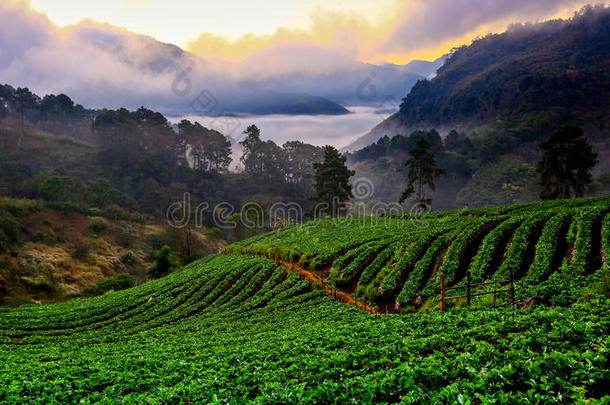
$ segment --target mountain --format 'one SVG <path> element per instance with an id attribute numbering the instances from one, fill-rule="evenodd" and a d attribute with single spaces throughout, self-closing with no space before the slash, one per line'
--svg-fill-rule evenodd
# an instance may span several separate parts
<path id="1" fill-rule="evenodd" d="M 404 65 L 399 65 L 386 62 L 382 62 L 382 66 L 389 67 L 398 68 L 425 78 L 432 79 L 436 74 L 439 68 L 444 64 L 447 59 L 449 55 L 444 55 L 431 62 L 423 60 L 414 60 Z"/>
<path id="2" fill-rule="evenodd" d="M 0 2 L 0 78 L 15 87 L 27 87 L 39 94 L 70 94 L 76 102 L 90 108 L 137 108 L 142 106 L 171 115 L 187 115 L 196 112 L 200 115 L 215 116 L 229 113 L 242 114 L 336 114 L 347 112 L 340 106 L 361 105 L 397 109 L 400 100 L 422 76 L 398 66 L 378 66 L 357 61 L 333 51 L 314 46 L 300 45 L 275 46 L 258 51 L 241 62 L 233 62 L 193 54 L 174 45 L 160 42 L 153 38 L 110 25 L 87 21 L 63 28 L 57 27 L 44 15 L 11 3 Z M 268 96 L 276 93 L 281 100 L 274 101 Z"/>
<path id="3" fill-rule="evenodd" d="M 317 97 L 302 93 L 281 93 L 273 91 L 262 91 L 241 104 L 239 103 L 233 105 L 232 111 L 247 112 L 258 115 L 273 114 L 300 115 L 337 115 L 350 113 L 347 109 L 340 105 L 323 97 Z M 255 104 L 251 103 L 252 98 L 256 100 Z"/>
<path id="4" fill-rule="evenodd" d="M 489 35 L 454 51 L 432 80 L 420 80 L 402 101 L 401 109 L 345 149 L 353 150 L 363 147 L 386 135 L 407 134 L 416 129 L 438 128 L 445 132 L 453 128 L 472 130 L 476 128 L 492 128 L 501 132 L 509 132 L 521 139 L 540 139 L 560 121 L 576 120 L 584 126 L 603 130 L 608 124 L 610 104 L 610 46 L 610 7 L 598 6 L 585 8 L 569 20 L 557 20 L 535 24 L 513 25 L 505 33 Z"/>

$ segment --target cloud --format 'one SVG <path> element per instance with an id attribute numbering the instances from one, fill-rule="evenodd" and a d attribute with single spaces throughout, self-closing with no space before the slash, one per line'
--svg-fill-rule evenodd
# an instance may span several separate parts
<path id="1" fill-rule="evenodd" d="M 572 13 L 587 4 L 586 0 L 420 0 L 401 1 L 397 0 L 379 17 L 372 21 L 357 13 L 346 11 L 324 11 L 318 8 L 310 14 L 310 26 L 306 29 L 278 28 L 274 33 L 262 35 L 249 33 L 235 40 L 205 32 L 188 43 L 188 49 L 199 55 L 241 61 L 268 48 L 309 45 L 331 50 L 362 61 L 390 60 L 394 62 L 407 63 L 411 58 L 424 56 L 433 59 L 450 50 L 453 45 L 468 43 L 476 36 L 505 29 L 510 23 L 532 21 L 551 18 L 567 10 Z"/>
<path id="2" fill-rule="evenodd" d="M 51 23 L 45 15 L 32 10 L 26 1 L 0 0 L 0 79 L 16 86 L 28 86 L 38 94 L 65 93 L 87 107 L 136 108 L 141 105 L 168 113 L 180 113 L 193 110 L 192 103 L 201 91 L 212 95 L 219 109 L 230 109 L 237 104 L 256 103 L 257 98 L 270 92 L 303 93 L 324 97 L 349 105 L 376 105 L 396 102 L 405 95 L 418 77 L 398 68 L 368 65 L 357 60 L 377 60 L 392 54 L 405 55 L 418 49 L 436 47 L 456 38 L 465 43 L 468 33 L 504 21 L 535 18 L 552 15 L 562 8 L 577 8 L 578 1 L 562 0 L 414 0 L 407 2 L 396 0 L 387 12 L 373 21 L 355 13 L 317 9 L 311 13 L 308 29 L 279 29 L 268 35 L 249 34 L 235 41 L 204 33 L 190 45 L 198 55 L 188 53 L 175 46 L 110 25 L 87 21 L 61 28 Z"/>
<path id="3" fill-rule="evenodd" d="M 412 0 L 404 10 L 401 17 L 386 40 L 377 48 L 377 52 L 381 54 L 402 52 L 406 54 L 425 47 L 435 47 L 445 42 L 456 38 L 460 38 L 467 34 L 484 34 L 494 27 L 503 30 L 509 23 L 530 21 L 552 17 L 567 7 L 577 10 L 585 3 L 581 0 L 451 0 Z"/>
<path id="4" fill-rule="evenodd" d="M 309 29 L 292 29 L 281 27 L 271 34 L 259 34 L 249 33 L 234 40 L 210 33 L 204 32 L 196 39 L 189 41 L 187 49 L 201 56 L 221 58 L 237 61 L 242 61 L 252 55 L 271 47 L 303 46 L 318 47 L 324 49 L 331 49 L 337 53 L 357 59 L 364 57 L 369 50 L 373 49 L 382 38 L 387 35 L 396 18 L 395 14 L 390 13 L 375 23 L 372 23 L 362 16 L 353 12 L 324 11 L 320 9 L 316 9 L 309 14 L 310 24 Z"/>
<path id="5" fill-rule="evenodd" d="M 89 21 L 68 28 L 60 28 L 52 24 L 46 16 L 33 11 L 23 2 L 0 2 L 0 75 L 2 81 L 18 86 L 28 87 L 39 94 L 58 93 L 67 93 L 78 102 L 90 107 L 117 107 L 122 106 L 135 107 L 149 102 L 151 106 L 170 103 L 172 83 L 182 65 L 189 64 L 188 55 L 177 47 L 160 43 L 149 37 L 134 34 L 122 29 Z"/>

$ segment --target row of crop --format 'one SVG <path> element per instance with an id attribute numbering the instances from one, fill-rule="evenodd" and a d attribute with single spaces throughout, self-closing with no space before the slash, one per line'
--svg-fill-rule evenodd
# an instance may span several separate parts
<path id="1" fill-rule="evenodd" d="M 374 242 L 370 244 L 355 257 L 348 265 L 341 269 L 340 274 L 340 279 L 345 282 L 350 282 L 359 276 L 359 272 L 368 264 L 372 263 L 378 254 L 387 248 L 395 240 L 390 239 L 388 240 L 383 240 Z"/>
<path id="2" fill-rule="evenodd" d="M 272 274 L 264 283 L 260 289 L 253 291 L 256 286 L 256 281 L 260 282 L 260 277 L 251 280 L 249 287 L 243 290 L 238 294 L 237 298 L 229 300 L 226 305 L 219 306 L 215 305 L 202 312 L 200 317 L 185 317 L 181 318 L 179 323 L 173 322 L 170 325 L 175 328 L 179 326 L 188 325 L 195 323 L 200 319 L 214 319 L 215 322 L 224 318 L 231 318 L 237 316 L 243 316 L 250 311 L 266 307 L 270 300 L 281 292 L 291 288 L 299 282 L 300 278 L 297 273 L 287 273 L 283 266 L 276 266 Z M 160 326 L 161 329 L 166 326 Z"/>
<path id="3" fill-rule="evenodd" d="M 455 232 L 446 233 L 437 238 L 427 250 L 423 257 L 418 261 L 413 270 L 409 275 L 396 299 L 400 306 L 404 306 L 413 302 L 419 293 L 425 294 L 424 289 L 427 279 L 430 279 L 432 283 L 436 283 L 435 274 L 429 274 L 433 267 L 440 259 L 443 251 L 451 240 L 456 234 L 456 230 Z"/>
<path id="4" fill-rule="evenodd" d="M 402 257 L 397 261 L 395 266 L 383 280 L 380 285 L 380 291 L 382 295 L 392 295 L 396 293 L 399 287 L 399 284 L 404 278 L 415 264 L 417 260 L 430 245 L 438 236 L 437 232 L 423 234 L 410 246 L 407 249 Z"/>
<path id="5" fill-rule="evenodd" d="M 483 239 L 477 252 L 470 263 L 469 270 L 472 282 L 480 282 L 489 271 L 495 256 L 504 254 L 498 250 L 504 247 L 503 241 L 508 239 L 517 226 L 525 220 L 523 216 L 520 216 L 507 219 L 492 230 Z"/>
<path id="6" fill-rule="evenodd" d="M 287 273 L 284 267 L 280 266 L 275 268 L 271 276 L 263 285 L 261 289 L 242 304 L 238 309 L 240 310 L 247 311 L 264 305 L 274 294 L 274 289 L 286 279 Z"/>
<path id="7" fill-rule="evenodd" d="M 315 265 L 308 267 L 315 270 L 330 266 L 335 267 L 335 260 L 339 266 L 342 261 L 346 261 L 351 258 L 353 254 L 357 253 L 358 249 L 364 249 L 365 245 L 372 243 L 380 239 L 381 238 L 367 238 L 366 239 L 354 238 L 353 240 L 331 249 L 325 251 L 317 256 L 314 261 Z M 345 255 L 349 255 L 345 259 L 336 261 Z"/>
<path id="8" fill-rule="evenodd" d="M 121 302 L 130 300 L 134 302 L 131 306 L 126 309 L 106 315 L 102 315 L 91 317 L 84 316 L 87 312 L 83 311 L 83 320 L 76 320 L 72 322 L 64 322 L 58 326 L 54 323 L 48 324 L 40 321 L 35 328 L 31 328 L 21 329 L 17 327 L 10 328 L 10 334 L 17 334 L 25 336 L 37 334 L 42 334 L 52 336 L 58 336 L 96 329 L 100 329 L 110 324 L 119 322 L 123 319 L 136 317 L 142 314 L 149 314 L 150 307 L 159 307 L 173 299 L 174 294 L 188 294 L 199 287 L 200 283 L 183 283 L 167 289 L 158 291 L 155 294 L 156 302 L 151 301 L 149 296 L 140 297 L 128 294 L 121 294 L 122 298 Z M 117 303 L 112 294 L 106 294 L 105 296 L 109 302 Z"/>
<path id="9" fill-rule="evenodd" d="M 495 224 L 499 222 L 499 220 L 494 218 L 495 219 L 486 219 L 478 220 L 465 227 L 456 237 L 453 241 L 448 250 L 439 271 L 441 274 L 445 274 L 447 282 L 450 285 L 459 281 L 457 278 L 458 276 L 457 271 L 463 256 L 467 249 L 468 244 L 473 242 L 478 233 L 483 232 L 487 225 Z"/>
<path id="10" fill-rule="evenodd" d="M 338 278 L 340 271 L 345 267 L 352 261 L 362 252 L 368 251 L 371 246 L 374 246 L 376 241 L 372 241 L 363 244 L 355 248 L 349 250 L 345 253 L 339 256 L 332 262 L 332 266 L 331 275 L 334 278 Z"/>
<path id="11" fill-rule="evenodd" d="M 493 278 L 497 280 L 508 278 L 512 269 L 513 277 L 518 277 L 523 270 L 524 274 L 527 269 L 522 269 L 527 251 L 530 245 L 534 245 L 537 241 L 533 240 L 534 234 L 538 228 L 542 226 L 549 218 L 553 216 L 553 212 L 541 211 L 526 219 L 515 231 L 506 252 L 504 259 L 498 271 L 494 273 Z"/>
<path id="12" fill-rule="evenodd" d="M 536 251 L 534 260 L 527 273 L 524 282 L 528 284 L 536 284 L 549 276 L 555 269 L 552 268 L 553 262 L 558 253 L 557 249 L 560 244 L 560 240 L 566 236 L 561 232 L 573 215 L 571 212 L 564 212 L 558 214 L 550 219 L 544 226 L 539 240 L 536 245 Z"/>
<path id="13" fill-rule="evenodd" d="M 363 275 L 368 273 L 370 274 L 366 279 L 372 278 L 366 284 L 361 280 L 356 294 L 361 297 L 365 297 L 370 302 L 377 300 L 379 296 L 379 287 L 383 282 L 383 281 L 394 268 L 412 244 L 410 238 L 409 238 L 395 244 L 392 250 L 386 249 L 384 256 L 388 256 L 391 258 L 385 261 L 383 265 L 379 262 L 371 264 L 363 273 Z M 381 269 L 377 270 L 375 269 L 381 265 Z M 371 269 L 369 273 L 369 268 Z"/>
<path id="14" fill-rule="evenodd" d="M 32 330 L 39 329 L 62 328 L 81 325 L 124 312 L 136 303 L 147 299 L 156 292 L 171 289 L 196 279 L 201 276 L 203 265 L 215 256 L 211 256 L 202 260 L 200 265 L 193 263 L 163 279 L 151 281 L 128 290 L 108 293 L 102 296 L 85 299 L 77 299 L 62 303 L 45 306 L 27 306 L 13 309 L 5 316 L 0 328 L 8 327 L 16 329 L 21 327 Z"/>
<path id="15" fill-rule="evenodd" d="M 226 294 L 229 298 L 223 306 L 223 310 L 227 308 L 239 307 L 244 302 L 251 297 L 257 294 L 261 290 L 265 283 L 272 275 L 275 268 L 274 264 L 269 263 L 267 264 L 261 264 L 261 270 L 252 277 L 244 288 L 232 297 Z"/>
<path id="16" fill-rule="evenodd" d="M 390 263 L 390 260 L 400 254 L 403 249 L 404 242 L 394 242 L 381 251 L 375 258 L 366 268 L 362 273 L 359 279 L 359 283 L 362 285 L 366 285 L 370 283 L 376 275 L 386 264 Z M 398 257 L 395 259 L 398 260 Z"/>
<path id="17" fill-rule="evenodd" d="M 192 306 L 206 302 L 212 293 L 217 291 L 220 285 L 225 286 L 231 282 L 233 278 L 247 270 L 254 263 L 243 256 L 231 256 L 224 260 L 217 260 L 208 267 L 209 277 L 202 277 L 200 282 L 194 282 L 182 294 L 175 297 L 172 291 L 160 291 L 150 300 L 146 302 L 144 309 L 134 313 L 128 313 L 117 319 L 110 319 L 91 328 L 77 328 L 67 329 L 63 332 L 70 334 L 77 334 L 82 337 L 100 335 L 117 332 L 125 329 L 136 328 L 141 325 L 150 324 L 154 321 L 163 323 L 173 316 L 178 316 Z M 30 338 L 35 339 L 44 336 L 52 337 L 57 334 L 40 332 Z M 223 270 L 228 266 L 229 270 Z M 25 342 L 31 339 L 24 339 Z"/>
<path id="18" fill-rule="evenodd" d="M 199 289 L 200 292 L 192 297 L 186 302 L 170 311 L 162 311 L 161 315 L 145 322 L 134 325 L 130 325 L 131 333 L 141 330 L 149 329 L 169 323 L 176 322 L 202 312 L 219 301 L 223 301 L 223 297 L 230 297 L 249 279 L 258 271 L 264 271 L 259 261 L 246 257 L 243 264 L 228 269 L 223 272 L 219 271 L 223 278 L 209 289 Z"/>
<path id="19" fill-rule="evenodd" d="M 597 206 L 581 211 L 575 218 L 576 224 L 578 228 L 574 245 L 573 253 L 567 271 L 572 275 L 577 275 L 586 274 L 592 264 L 590 261 L 592 255 L 600 254 L 602 252 L 593 252 L 592 249 L 593 238 L 598 235 L 591 235 L 595 222 L 602 219 L 601 216 L 607 209 L 607 207 L 601 207 Z"/>

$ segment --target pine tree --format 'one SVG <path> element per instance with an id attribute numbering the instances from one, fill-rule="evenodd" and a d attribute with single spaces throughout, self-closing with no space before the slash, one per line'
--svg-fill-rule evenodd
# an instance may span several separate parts
<path id="1" fill-rule="evenodd" d="M 319 210 L 316 214 L 327 213 L 334 217 L 345 207 L 345 203 L 351 198 L 353 198 L 352 187 L 349 183 L 350 177 L 354 175 L 354 171 L 348 169 L 346 165 L 346 157 L 339 153 L 337 149 L 331 146 L 323 147 L 324 157 L 323 163 L 314 163 L 315 177 L 315 194 L 313 199 Z"/>
<path id="2" fill-rule="evenodd" d="M 437 167 L 434 154 L 431 150 L 431 144 L 421 137 L 417 142 L 415 149 L 409 151 L 410 158 L 404 163 L 408 168 L 408 185 L 400 199 L 400 204 L 416 193 L 416 208 L 419 210 L 425 210 L 432 200 L 425 197 L 424 187 L 427 186 L 430 190 L 435 191 L 436 187 L 434 181 L 435 178 L 446 174 L 445 170 Z"/>
<path id="3" fill-rule="evenodd" d="M 598 163 L 597 154 L 593 152 L 592 147 L 585 138 L 582 128 L 577 124 L 573 123 L 564 126 L 552 134 L 548 140 L 540 144 L 540 149 L 544 151 L 544 155 L 537 168 L 541 176 L 541 184 L 543 189 L 540 195 L 541 199 L 569 198 L 573 195 L 577 197 L 582 197 L 586 188 L 592 181 L 591 169 Z"/>

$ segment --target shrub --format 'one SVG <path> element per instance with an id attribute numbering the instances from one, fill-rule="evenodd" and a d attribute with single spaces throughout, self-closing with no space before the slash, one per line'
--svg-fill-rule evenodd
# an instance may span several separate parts
<path id="1" fill-rule="evenodd" d="M 130 218 L 129 213 L 125 210 L 115 204 L 114 204 L 109 207 L 105 208 L 102 212 L 103 212 L 103 216 L 109 219 L 116 220 L 126 220 Z"/>
<path id="2" fill-rule="evenodd" d="M 36 294 L 37 293 L 51 293 L 56 291 L 56 286 L 49 281 L 45 278 L 35 277 L 21 277 L 20 281 L 24 285 L 28 292 Z"/>
<path id="3" fill-rule="evenodd" d="M 223 232 L 220 229 L 216 228 L 210 228 L 205 230 L 205 235 L 209 238 L 213 240 L 220 240 L 224 238 Z"/>
<path id="4" fill-rule="evenodd" d="M 125 252 L 121 257 L 121 261 L 126 264 L 132 264 L 134 255 L 133 251 L 130 250 L 130 251 Z"/>
<path id="5" fill-rule="evenodd" d="M 74 250 L 72 254 L 73 257 L 80 260 L 85 259 L 88 255 L 90 251 L 90 246 L 88 242 L 88 241 L 81 239 L 74 244 Z"/>
<path id="6" fill-rule="evenodd" d="M 136 282 L 134 277 L 126 273 L 121 273 L 109 279 L 99 281 L 96 284 L 85 287 L 81 292 L 81 295 L 90 297 L 103 294 L 109 291 L 117 291 L 126 289 L 135 286 Z"/>
<path id="7" fill-rule="evenodd" d="M 115 240 L 118 245 L 124 248 L 128 248 L 132 246 L 135 240 L 134 236 L 126 230 L 122 230 L 115 236 Z"/>
<path id="8" fill-rule="evenodd" d="M 94 218 L 91 222 L 89 226 L 90 230 L 95 233 L 99 234 L 104 232 L 108 229 L 108 225 L 106 221 L 100 218 Z"/>
<path id="9" fill-rule="evenodd" d="M 148 271 L 149 277 L 156 279 L 163 277 L 169 273 L 172 267 L 171 257 L 170 259 L 171 247 L 165 245 L 155 253 L 155 261 Z"/>

